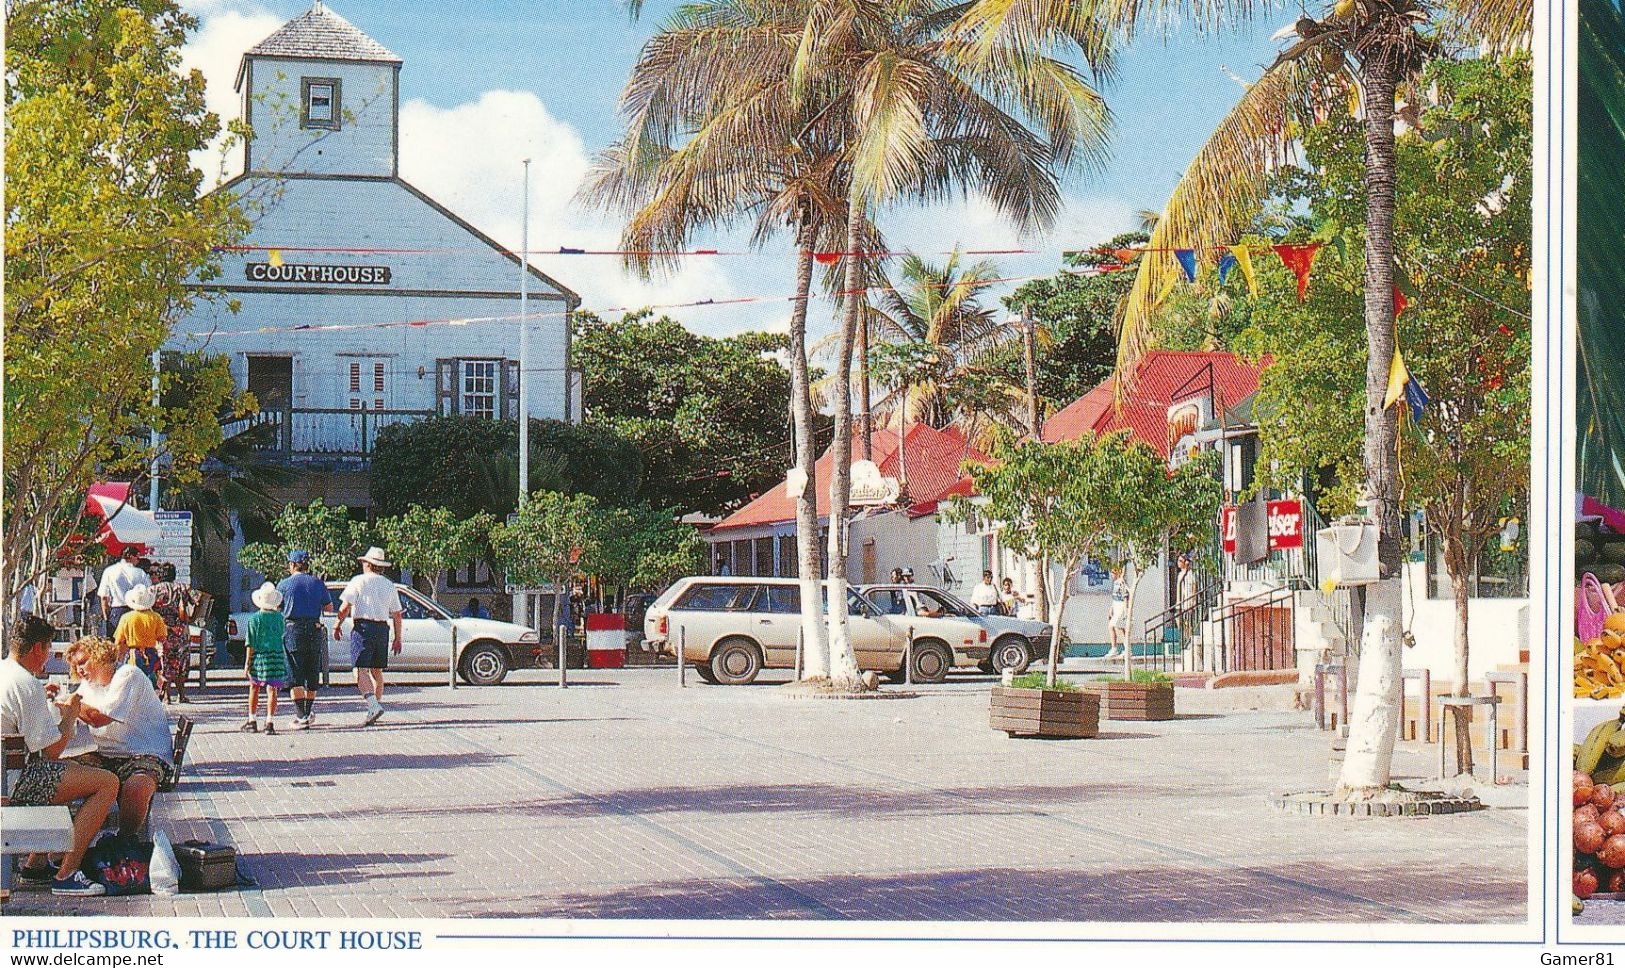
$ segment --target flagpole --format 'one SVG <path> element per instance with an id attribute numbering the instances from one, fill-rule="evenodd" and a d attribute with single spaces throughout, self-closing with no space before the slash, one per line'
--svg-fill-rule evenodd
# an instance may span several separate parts
<path id="1" fill-rule="evenodd" d="M 523 160 L 524 169 L 522 213 L 522 241 L 519 261 L 520 273 L 520 327 L 518 417 L 519 426 L 518 483 L 519 487 L 518 502 L 521 506 L 528 503 L 529 455 L 529 353 L 528 282 L 529 179 L 531 159 L 527 158 Z"/>

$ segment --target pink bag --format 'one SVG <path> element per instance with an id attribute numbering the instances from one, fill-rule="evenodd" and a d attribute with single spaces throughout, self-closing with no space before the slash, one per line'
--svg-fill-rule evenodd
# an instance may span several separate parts
<path id="1" fill-rule="evenodd" d="M 1609 611 L 1608 596 L 1603 587 L 1593 574 L 1587 572 L 1583 577 L 1576 596 L 1576 634 L 1583 643 L 1602 636 Z M 1595 592 L 1597 599 L 1601 604 L 1596 609 L 1591 606 L 1591 592 Z"/>

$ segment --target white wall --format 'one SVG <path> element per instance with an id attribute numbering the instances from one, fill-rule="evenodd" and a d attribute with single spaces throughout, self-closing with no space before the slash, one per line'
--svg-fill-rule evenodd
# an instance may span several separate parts
<path id="1" fill-rule="evenodd" d="M 910 519 L 905 511 L 888 511 L 852 521 L 849 531 L 850 542 L 849 574 L 854 582 L 864 582 L 863 568 L 866 542 L 873 540 L 875 554 L 874 583 L 888 583 L 893 568 L 913 568 L 917 584 L 937 584 L 930 566 L 937 556 L 936 542 L 938 526 L 935 514 Z"/>
<path id="2" fill-rule="evenodd" d="M 1453 599 L 1426 599 L 1425 564 L 1409 562 L 1405 567 L 1405 587 L 1402 596 L 1406 626 L 1414 634 L 1417 645 L 1404 651 L 1404 664 L 1407 669 L 1428 669 L 1435 682 L 1453 681 L 1454 674 L 1455 605 Z M 1469 679 L 1481 682 L 1485 674 L 1499 666 L 1517 664 L 1520 650 L 1529 650 L 1529 602 L 1527 598 L 1510 599 L 1478 598 L 1469 600 Z"/>
<path id="3" fill-rule="evenodd" d="M 249 170 L 298 173 L 390 175 L 395 171 L 398 64 L 299 60 L 250 57 L 247 75 L 244 80 L 244 114 L 256 132 L 249 151 Z M 304 77 L 334 79 L 339 82 L 340 129 L 300 128 L 303 107 L 301 81 Z"/>

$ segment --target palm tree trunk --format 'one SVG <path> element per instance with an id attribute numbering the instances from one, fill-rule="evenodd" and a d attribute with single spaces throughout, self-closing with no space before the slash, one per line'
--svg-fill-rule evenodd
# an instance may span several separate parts
<path id="1" fill-rule="evenodd" d="M 797 230 L 798 257 L 795 298 L 790 324 L 791 405 L 797 467 L 804 476 L 803 490 L 796 495 L 796 529 L 804 678 L 827 678 L 829 673 L 829 652 L 819 591 L 818 516 L 816 504 L 816 450 L 810 389 L 806 331 L 816 231 L 810 218 L 805 218 Z"/>
<path id="2" fill-rule="evenodd" d="M 858 329 L 860 310 L 861 261 L 856 254 L 859 244 L 859 228 L 863 218 L 861 202 L 853 198 L 848 212 L 845 277 L 846 299 L 838 345 L 837 369 L 834 378 L 836 405 L 830 494 L 828 582 L 830 679 L 835 687 L 855 690 L 861 688 L 860 676 L 850 638 L 847 620 L 848 573 L 847 513 L 849 508 L 853 421 L 851 383 L 854 338 Z"/>
<path id="3" fill-rule="evenodd" d="M 1364 304 L 1368 344 L 1366 387 L 1364 468 L 1371 516 L 1378 526 L 1381 583 L 1366 590 L 1365 628 L 1357 676 L 1358 685 L 1346 755 L 1337 786 L 1340 793 L 1357 797 L 1372 795 L 1389 785 L 1394 741 L 1398 734 L 1402 677 L 1400 594 L 1397 587 L 1401 566 L 1400 484 L 1397 471 L 1397 415 L 1383 406 L 1395 344 L 1393 298 L 1395 178 L 1394 100 L 1399 67 L 1391 52 L 1376 46 L 1361 65 L 1365 117 L 1367 206 L 1365 251 Z"/>
<path id="4" fill-rule="evenodd" d="M 859 409 L 864 461 L 873 461 L 873 428 L 871 404 L 871 391 L 868 353 L 869 315 L 866 309 L 867 294 L 863 293 L 863 301 L 856 304 L 865 309 L 861 314 L 857 330 L 857 357 L 859 373 Z M 848 288 L 853 289 L 857 288 L 849 283 Z M 855 294 L 849 298 L 858 299 Z"/>

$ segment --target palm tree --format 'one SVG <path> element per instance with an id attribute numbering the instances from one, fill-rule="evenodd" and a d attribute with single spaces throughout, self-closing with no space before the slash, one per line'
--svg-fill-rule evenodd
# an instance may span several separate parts
<path id="1" fill-rule="evenodd" d="M 851 363 L 868 258 L 878 237 L 867 214 L 900 199 L 942 200 L 974 185 L 1025 228 L 1048 226 L 1060 205 L 1053 168 L 1098 157 L 1109 120 L 1100 97 L 1075 70 L 1051 58 L 1008 57 L 974 77 L 957 69 L 953 42 L 943 35 L 957 8 L 940 0 L 908 0 L 883 7 L 853 0 L 709 0 L 684 7 L 645 48 L 622 100 L 629 133 L 604 159 L 586 195 L 597 202 L 636 211 L 622 236 L 628 251 L 657 252 L 678 249 L 699 228 L 753 221 L 757 240 L 787 225 L 796 232 L 799 256 L 791 354 L 798 462 L 807 483 L 797 501 L 808 674 L 818 674 L 817 631 L 808 625 L 817 601 L 812 470 L 810 390 L 806 380 L 805 317 L 814 248 L 843 252 L 842 326 L 838 352 L 835 454 L 851 453 Z M 830 678 L 841 688 L 857 688 L 859 675 L 846 632 L 846 513 L 850 486 L 848 461 L 837 459 L 831 481 Z M 1045 133 L 1037 135 L 1003 107 L 1008 103 L 1039 122 Z M 656 255 L 631 260 L 642 271 L 662 261 Z"/>
<path id="2" fill-rule="evenodd" d="M 833 80 L 838 86 L 830 105 L 841 130 L 848 177 L 845 300 L 836 351 L 834 453 L 848 454 L 852 443 L 851 363 L 865 301 L 865 262 L 860 249 L 860 229 L 873 213 L 902 199 L 935 201 L 976 189 L 1025 231 L 1051 226 L 1060 206 L 1057 169 L 1099 159 L 1110 125 L 1102 98 L 1078 71 L 1042 53 L 993 42 L 977 62 L 963 55 L 961 42 L 949 32 L 964 5 L 936 0 L 902 0 L 884 5 L 856 0 L 822 0 L 813 5 L 793 69 L 797 96 Z M 837 459 L 831 475 L 829 594 L 832 604 L 846 599 L 850 464 Z M 839 686 L 857 683 L 858 672 L 847 634 L 845 609 L 833 606 L 830 616 L 831 679 Z M 1096 73 L 1110 66 L 1109 46 L 1095 37 L 1080 45 Z"/>
<path id="3" fill-rule="evenodd" d="M 1625 190 L 1616 160 L 1625 155 L 1625 46 L 1625 18 L 1613 0 L 1584 0 L 1580 6 L 1578 127 L 1580 188 L 1578 196 L 1579 367 L 1576 396 L 1578 484 L 1582 492 L 1615 506 L 1625 505 L 1625 415 L 1618 403 L 1625 395 L 1625 382 L 1615 360 L 1625 332 L 1613 293 L 1625 291 L 1625 277 L 1613 252 L 1625 230 Z"/>
<path id="4" fill-rule="evenodd" d="M 1379 528 L 1379 556 L 1386 581 L 1368 597 L 1367 615 L 1385 620 L 1391 632 L 1365 654 L 1348 750 L 1337 789 L 1350 797 L 1372 796 L 1387 786 L 1399 712 L 1387 688 L 1401 673 L 1398 573 L 1402 550 L 1400 490 L 1396 453 L 1397 415 L 1382 406 L 1394 349 L 1394 224 L 1396 95 L 1449 41 L 1466 42 L 1493 53 L 1527 45 L 1532 28 L 1532 2 L 1523 0 L 1338 0 L 1317 18 L 1302 14 L 1292 28 L 1295 40 L 1244 94 L 1192 161 L 1158 220 L 1125 307 L 1120 336 L 1119 372 L 1127 375 L 1150 342 L 1159 301 L 1181 270 L 1170 249 L 1193 247 L 1208 261 L 1255 216 L 1265 196 L 1269 172 L 1287 154 L 1298 123 L 1357 98 L 1365 120 L 1366 200 L 1364 302 L 1367 348 L 1364 466 L 1370 511 Z M 1030 51 L 1050 50 L 1057 43 L 1091 44 L 1103 18 L 1129 37 L 1147 20 L 1185 13 L 1210 30 L 1280 6 L 1251 0 L 1211 3 L 1174 0 L 1081 0 L 975 0 L 956 28 L 978 58 L 1002 42 Z"/>

